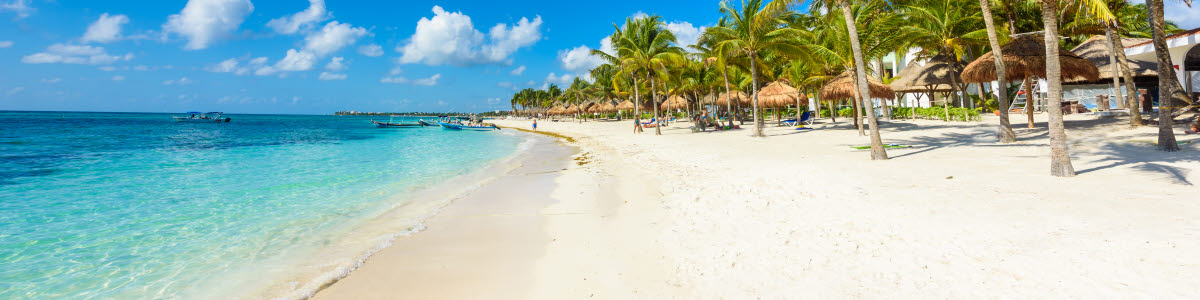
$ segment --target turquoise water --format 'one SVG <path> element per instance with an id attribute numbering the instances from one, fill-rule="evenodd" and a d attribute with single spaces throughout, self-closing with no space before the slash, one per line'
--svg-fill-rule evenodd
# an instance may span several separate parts
<path id="1" fill-rule="evenodd" d="M 435 205 L 410 204 L 428 187 L 496 163 L 514 154 L 526 138 L 506 132 L 456 132 L 437 128 L 373 129 L 365 117 L 256 115 L 226 115 L 234 120 L 224 124 L 174 123 L 167 114 L 0 112 L 0 241 L 0 299 L 95 298 L 253 298 L 310 292 L 314 280 L 329 280 L 332 272 L 342 272 L 369 250 L 396 233 L 413 228 Z"/>

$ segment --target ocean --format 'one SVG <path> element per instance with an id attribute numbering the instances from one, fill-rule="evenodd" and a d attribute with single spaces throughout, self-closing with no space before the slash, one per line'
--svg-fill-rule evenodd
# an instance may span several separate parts
<path id="1" fill-rule="evenodd" d="M 488 180 L 488 170 L 504 168 L 523 147 L 529 147 L 529 135 L 510 132 L 461 132 L 430 128 L 374 128 L 367 120 L 388 120 L 382 117 L 274 115 L 229 115 L 231 123 L 175 123 L 170 114 L 47 112 L 0 112 L 0 299 L 89 299 L 132 298 L 179 299 L 294 298 L 308 296 L 321 286 L 344 275 L 393 238 L 421 230 L 420 222 L 454 197 Z"/>

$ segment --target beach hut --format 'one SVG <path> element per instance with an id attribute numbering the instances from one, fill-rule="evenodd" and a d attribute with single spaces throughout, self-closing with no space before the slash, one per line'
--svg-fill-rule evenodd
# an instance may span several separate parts
<path id="1" fill-rule="evenodd" d="M 677 95 L 673 95 L 661 104 L 661 109 L 665 110 L 676 109 L 685 109 L 690 101 L 683 97 Z"/>
<path id="2" fill-rule="evenodd" d="M 1111 104 L 1116 104 L 1117 108 L 1124 108 L 1126 104 L 1117 94 L 1113 94 L 1114 83 L 1113 82 L 1115 65 L 1110 58 L 1110 45 L 1107 38 L 1101 35 L 1095 35 L 1071 50 L 1074 53 L 1096 65 L 1100 80 L 1094 82 L 1083 79 L 1068 80 L 1063 82 L 1064 99 L 1076 99 L 1086 106 L 1101 109 L 1096 100 L 1099 95 L 1107 95 L 1111 105 L 1102 109 L 1112 108 Z M 1134 83 L 1125 83 L 1135 85 L 1134 90 L 1138 90 L 1135 86 L 1156 87 L 1158 76 L 1156 62 L 1134 60 L 1130 59 L 1127 65 L 1133 76 Z M 1124 38 L 1121 42 L 1125 45 L 1133 45 L 1147 41 L 1150 39 L 1130 38 Z M 1118 82 L 1125 82 L 1120 73 L 1115 73 Z M 1119 91 L 1125 93 L 1124 88 Z"/>
<path id="3" fill-rule="evenodd" d="M 769 84 L 758 91 L 759 102 L 762 107 L 774 109 L 776 120 L 781 119 L 780 109 L 795 105 L 798 111 L 802 102 L 807 102 L 806 97 L 802 97 L 798 90 L 789 85 L 787 79 L 782 79 Z M 799 110 L 796 115 L 799 116 Z"/>
<path id="4" fill-rule="evenodd" d="M 727 106 L 728 104 L 727 99 L 732 100 L 734 104 L 741 105 L 751 105 L 751 98 L 745 93 L 741 91 L 733 91 L 731 97 L 729 93 L 721 93 L 717 98 L 716 102 L 718 106 Z"/>
<path id="5" fill-rule="evenodd" d="M 1032 98 L 1032 80 L 1046 77 L 1046 55 L 1044 39 L 1041 35 L 1029 34 L 1019 36 L 1001 47 L 1006 73 L 1005 82 L 1024 80 L 1024 89 L 1027 101 L 1024 109 L 1027 115 L 1029 128 L 1034 128 L 1033 115 L 1034 105 L 1027 100 Z M 1099 81 L 1099 71 L 1094 63 L 1075 54 L 1069 50 L 1060 48 L 1059 55 L 1062 80 L 1067 81 L 1081 79 L 1092 81 Z M 989 51 L 967 65 L 962 73 L 962 78 L 965 82 L 972 83 L 997 81 L 997 76 L 993 53 Z"/>
<path id="6" fill-rule="evenodd" d="M 890 85 L 894 92 L 896 87 L 903 87 L 906 92 L 915 90 L 923 92 L 929 96 L 931 107 L 934 103 L 934 92 L 940 92 L 944 95 L 951 95 L 952 97 L 942 101 L 947 120 L 949 120 L 948 104 L 954 97 L 954 91 L 965 91 L 965 85 L 959 75 L 964 67 L 964 63 L 957 58 L 953 53 L 941 52 L 927 60 L 923 65 L 911 65 L 901 71 L 900 76 Z"/>
<path id="7" fill-rule="evenodd" d="M 850 71 L 846 71 L 830 80 L 820 91 L 820 99 L 832 101 L 847 99 L 853 100 L 858 93 L 854 83 L 854 73 Z M 895 93 L 889 86 L 884 84 L 874 77 L 867 76 L 868 84 L 868 91 L 870 98 L 877 99 L 891 99 L 895 97 Z M 831 107 L 831 116 L 837 115 L 837 106 Z M 858 101 L 851 101 L 855 108 L 859 106 Z M 855 118 L 855 124 L 858 124 L 859 120 Z"/>

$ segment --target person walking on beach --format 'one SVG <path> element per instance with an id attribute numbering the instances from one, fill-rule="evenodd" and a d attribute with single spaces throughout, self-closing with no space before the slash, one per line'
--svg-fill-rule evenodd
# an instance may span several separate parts
<path id="1" fill-rule="evenodd" d="M 537 119 L 535 118 L 532 123 L 532 125 L 533 131 L 537 131 Z"/>

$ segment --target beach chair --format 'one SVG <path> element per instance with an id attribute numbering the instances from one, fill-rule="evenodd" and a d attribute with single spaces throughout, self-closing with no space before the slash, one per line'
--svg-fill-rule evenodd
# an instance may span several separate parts
<path id="1" fill-rule="evenodd" d="M 797 126 L 802 124 L 805 125 L 812 125 L 814 121 L 811 117 L 811 112 L 805 111 L 801 116 L 800 120 L 794 119 L 788 119 L 781 122 L 781 124 L 788 126 Z"/>

